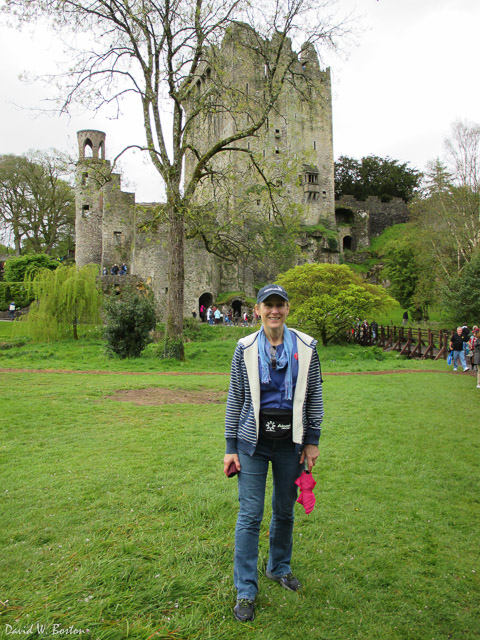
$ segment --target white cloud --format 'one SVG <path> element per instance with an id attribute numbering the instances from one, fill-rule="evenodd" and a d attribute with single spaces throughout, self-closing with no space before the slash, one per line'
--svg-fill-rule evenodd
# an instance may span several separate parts
<path id="1" fill-rule="evenodd" d="M 339 10 L 346 13 L 352 10 L 363 16 L 360 21 L 363 31 L 358 37 L 358 46 L 352 48 L 348 60 L 330 56 L 329 63 L 332 69 L 334 134 L 335 155 L 363 156 L 373 154 L 409 161 L 415 167 L 424 168 L 426 162 L 442 153 L 443 140 L 449 133 L 451 123 L 458 118 L 479 122 L 480 91 L 477 80 L 477 33 L 480 22 L 480 1 L 470 0 L 339 0 Z M 0 109 L 0 153 L 23 153 L 30 149 L 56 148 L 77 156 L 76 130 L 88 128 L 100 129 L 107 133 L 107 156 L 112 159 L 125 145 L 142 142 L 143 134 L 139 107 L 128 107 L 128 115 L 118 120 L 81 113 L 73 117 L 33 117 L 30 112 L 15 106 L 39 107 L 49 91 L 40 83 L 23 84 L 17 76 L 26 70 L 40 73 L 53 70 L 61 55 L 60 47 L 40 24 L 34 32 L 18 32 L 0 26 L 0 55 L 2 59 Z M 124 188 L 137 191 L 137 200 L 159 200 L 163 192 L 156 172 L 135 153 L 122 158 L 122 167 L 130 182 Z"/>

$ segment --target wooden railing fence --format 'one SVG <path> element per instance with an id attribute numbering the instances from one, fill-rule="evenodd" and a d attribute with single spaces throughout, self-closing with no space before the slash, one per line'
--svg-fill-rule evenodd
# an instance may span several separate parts
<path id="1" fill-rule="evenodd" d="M 406 355 L 411 358 L 432 359 L 437 360 L 441 358 L 446 359 L 448 354 L 450 338 L 454 331 L 446 328 L 435 331 L 431 329 L 415 329 L 388 325 L 378 327 L 377 335 L 373 336 L 371 327 L 362 327 L 352 334 L 352 339 L 356 342 L 365 346 L 377 346 L 387 350 L 399 351 L 401 355 Z"/>

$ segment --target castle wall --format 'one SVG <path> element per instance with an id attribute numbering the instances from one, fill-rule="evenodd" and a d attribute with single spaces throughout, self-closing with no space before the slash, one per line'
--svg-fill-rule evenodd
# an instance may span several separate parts
<path id="1" fill-rule="evenodd" d="M 135 201 L 135 194 L 121 191 L 121 180 L 119 174 L 112 174 L 112 179 L 104 186 L 104 202 L 102 226 L 102 267 L 106 266 L 108 271 L 113 263 L 120 264 L 124 262 L 131 266 L 134 248 L 135 236 L 135 230 L 137 225 Z"/>
<path id="2" fill-rule="evenodd" d="M 336 201 L 336 219 L 339 236 L 339 244 L 342 249 L 344 237 L 352 237 L 351 247 L 352 251 L 360 251 L 370 246 L 371 239 L 378 236 L 386 229 L 396 224 L 407 222 L 409 218 L 408 206 L 401 198 L 393 198 L 388 202 L 382 202 L 379 197 L 370 196 L 364 201 L 357 200 L 352 196 L 343 196 Z M 349 219 L 348 212 L 352 213 Z"/>
<path id="3" fill-rule="evenodd" d="M 408 222 L 409 218 L 409 211 L 408 206 L 401 198 L 394 198 L 389 202 L 382 202 L 377 198 L 369 197 L 366 203 L 369 214 L 369 233 L 370 237 L 377 237 L 386 229 L 396 224 Z"/>

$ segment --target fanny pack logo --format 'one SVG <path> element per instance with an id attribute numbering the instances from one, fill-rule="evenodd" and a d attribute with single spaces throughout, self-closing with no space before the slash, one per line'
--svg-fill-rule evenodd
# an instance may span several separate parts
<path id="1" fill-rule="evenodd" d="M 288 430 L 291 428 L 291 424 L 281 424 L 277 423 L 274 421 L 267 421 L 265 424 L 265 431 L 274 433 L 278 430 Z"/>

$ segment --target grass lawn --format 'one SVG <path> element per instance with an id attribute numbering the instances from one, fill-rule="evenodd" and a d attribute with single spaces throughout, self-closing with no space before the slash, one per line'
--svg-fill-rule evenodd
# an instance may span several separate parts
<path id="1" fill-rule="evenodd" d="M 409 313 L 410 319 L 406 326 L 413 328 L 417 328 L 446 329 L 454 327 L 452 323 L 445 315 L 447 315 L 440 309 L 429 309 L 429 321 L 418 321 L 412 320 Z M 379 325 L 389 325 L 402 326 L 403 316 L 405 309 L 400 306 L 398 306 L 388 312 L 383 314 L 379 313 L 374 317 L 368 318 L 369 322 L 373 321 L 374 318 Z"/>
<path id="2" fill-rule="evenodd" d="M 196 390 L 227 392 L 229 376 L 64 374 L 43 372 L 0 373 L 0 514 L 0 638 L 50 638 L 68 635 L 105 640 L 135 639 L 214 640 L 302 638 L 327 640 L 469 640 L 480 638 L 478 529 L 480 466 L 477 408 L 480 396 L 472 376 L 442 373 L 448 368 L 441 361 L 437 372 L 396 375 L 325 376 L 324 387 L 326 410 L 319 462 L 315 469 L 317 505 L 308 517 L 298 504 L 293 565 L 305 588 L 297 594 L 289 592 L 261 577 L 255 622 L 243 625 L 234 620 L 231 611 L 235 596 L 232 584 L 233 535 L 237 510 L 236 481 L 222 474 L 224 404 L 175 404 L 143 406 L 106 397 L 119 390 L 161 387 L 178 392 Z M 106 369 L 150 372 L 161 368 L 151 355 L 134 362 L 106 361 L 94 339 L 86 344 L 29 345 L 1 351 L 0 367 Z M 405 362 L 395 359 L 379 361 L 339 348 L 328 353 L 319 350 L 325 369 L 350 371 L 362 365 L 390 369 Z M 189 349 L 207 350 L 197 360 L 206 372 L 227 348 L 218 341 L 188 344 Z M 262 572 L 267 561 L 269 506 L 267 501 L 259 553 Z M 8 330 L 0 324 L 0 340 L 8 339 Z M 221 362 L 216 370 L 228 370 L 228 363 Z M 235 339 L 229 337 L 230 358 Z"/>
<path id="3" fill-rule="evenodd" d="M 210 372 L 229 373 L 233 351 L 239 338 L 257 329 L 256 328 L 214 327 L 203 325 L 193 340 L 185 344 L 186 361 L 182 363 L 172 359 L 160 360 L 156 353 L 157 345 L 149 344 L 140 358 L 122 360 L 116 357 L 110 358 L 105 355 L 105 343 L 98 335 L 98 329 L 86 330 L 87 336 L 78 341 L 66 340 L 54 343 L 31 343 L 29 339 L 22 336 L 17 323 L 0 322 L 0 368 L 61 369 L 80 371 L 85 370 L 149 372 Z M 422 361 L 399 356 L 398 352 L 384 352 L 380 349 L 351 344 L 347 347 L 330 346 L 326 347 L 319 345 L 318 349 L 323 372 L 348 372 L 375 371 L 389 369 L 434 369 L 440 371 L 447 371 L 445 360 L 436 362 L 432 360 Z M 15 328 L 17 335 L 11 335 Z"/>

